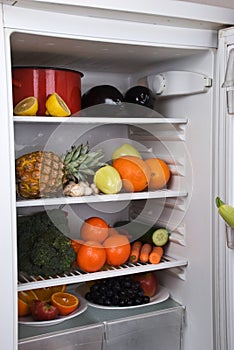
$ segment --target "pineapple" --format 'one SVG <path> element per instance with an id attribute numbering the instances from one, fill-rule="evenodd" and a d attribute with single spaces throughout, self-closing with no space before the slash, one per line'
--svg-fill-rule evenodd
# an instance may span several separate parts
<path id="1" fill-rule="evenodd" d="M 62 194 L 63 186 L 70 181 L 77 183 L 80 181 L 85 181 L 89 175 L 94 175 L 95 171 L 106 163 L 100 162 L 104 155 L 102 150 L 90 151 L 88 143 L 86 145 L 80 144 L 78 147 L 74 146 L 61 158 L 55 153 L 46 151 L 37 151 L 26 154 L 20 157 L 16 160 L 16 182 L 17 194 L 22 197 L 28 199 L 34 199 L 44 197 L 50 197 L 57 194 Z"/>

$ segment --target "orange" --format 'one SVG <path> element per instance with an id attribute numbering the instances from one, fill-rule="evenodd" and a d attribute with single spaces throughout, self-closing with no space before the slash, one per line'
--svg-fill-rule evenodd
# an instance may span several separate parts
<path id="1" fill-rule="evenodd" d="M 86 241 L 96 241 L 101 243 L 105 240 L 108 235 L 108 225 L 105 220 L 99 217 L 91 217 L 87 219 L 86 219 L 82 225 L 81 227 L 80 234 L 81 238 Z"/>
<path id="2" fill-rule="evenodd" d="M 100 270 L 104 265 L 106 261 L 106 252 L 102 245 L 99 242 L 95 241 L 86 241 L 79 249 L 79 251 L 77 255 L 77 263 L 79 267 L 83 270 L 87 272 L 94 272 Z"/>
<path id="3" fill-rule="evenodd" d="M 150 181 L 148 187 L 150 189 L 152 189 L 157 190 L 162 188 L 165 187 L 169 180 L 171 175 L 170 170 L 168 166 L 162 159 L 156 158 L 150 158 L 145 160 L 145 162 L 149 167 L 151 171 Z"/>
<path id="4" fill-rule="evenodd" d="M 110 227 L 109 228 L 109 232 L 108 230 L 109 234 L 107 235 L 112 236 L 120 233 L 114 228 Z"/>
<path id="5" fill-rule="evenodd" d="M 135 192 L 144 190 L 148 185 L 150 178 L 150 173 L 151 175 L 150 169 L 144 161 L 138 157 L 134 156 L 125 156 L 114 160 L 113 165 L 119 173 L 122 179 L 124 189 L 128 192 Z"/>
<path id="6" fill-rule="evenodd" d="M 76 310 L 79 304 L 79 299 L 74 295 L 69 293 L 61 292 L 56 292 L 58 293 L 54 293 L 51 298 L 52 305 L 58 308 L 60 315 L 64 316 L 69 314 Z"/>
<path id="7" fill-rule="evenodd" d="M 56 293 L 57 292 L 65 292 L 66 288 L 66 285 L 58 285 L 60 286 L 44 287 L 46 288 L 35 289 L 34 291 L 37 296 L 39 300 L 47 302 L 50 302 L 52 294 Z"/>
<path id="8" fill-rule="evenodd" d="M 124 264 L 128 259 L 130 255 L 131 248 L 130 243 L 127 237 L 123 235 L 119 234 L 116 234 L 109 237 L 104 241 L 103 246 L 105 247 L 106 251 L 107 258 L 106 260 L 107 264 L 116 266 Z"/>
<path id="9" fill-rule="evenodd" d="M 26 316 L 30 314 L 31 310 L 28 304 L 22 300 L 20 299 L 18 299 L 18 316 Z"/>
<path id="10" fill-rule="evenodd" d="M 33 300 L 37 300 L 38 298 L 34 291 L 30 290 L 28 291 L 22 291 L 18 292 L 18 315 L 21 316 L 25 316 L 30 314 L 31 312 L 31 305 Z"/>
<path id="11" fill-rule="evenodd" d="M 72 239 L 71 241 L 71 245 L 73 249 L 77 254 L 78 252 L 78 251 L 81 245 L 84 244 L 84 241 L 80 239 Z"/>

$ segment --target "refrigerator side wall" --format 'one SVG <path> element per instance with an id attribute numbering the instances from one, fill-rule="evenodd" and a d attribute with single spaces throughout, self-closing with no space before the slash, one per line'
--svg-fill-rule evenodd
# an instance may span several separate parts
<path id="1" fill-rule="evenodd" d="M 2 280 L 0 292 L 1 308 L 1 322 L 0 343 L 3 348 L 13 349 L 17 349 L 17 303 L 15 291 L 17 287 L 16 258 L 15 244 L 14 225 L 15 221 L 14 184 L 14 175 L 11 173 L 13 168 L 12 163 L 13 158 L 8 156 L 15 153 L 12 147 L 13 133 L 12 126 L 9 120 L 7 101 L 8 99 L 7 93 L 5 53 L 5 47 L 3 31 L 3 27 L 1 24 L 0 29 L 0 49 L 1 57 L 0 76 L 1 86 L 0 101 L 1 109 L 0 128 L 1 132 L 0 143 L 0 161 L 2 168 L 0 176 L 0 187 L 1 199 L 0 201 L 1 225 L 0 263 Z M 3 24 L 2 11 L 2 6 L 0 9 L 0 23 Z"/>

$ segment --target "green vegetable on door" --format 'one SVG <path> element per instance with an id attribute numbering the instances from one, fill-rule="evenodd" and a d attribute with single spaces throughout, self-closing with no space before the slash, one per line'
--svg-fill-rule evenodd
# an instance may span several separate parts
<path id="1" fill-rule="evenodd" d="M 222 201 L 218 196 L 216 199 L 216 205 L 218 208 L 218 212 L 220 215 L 231 228 L 234 228 L 234 207 L 231 206 Z"/>

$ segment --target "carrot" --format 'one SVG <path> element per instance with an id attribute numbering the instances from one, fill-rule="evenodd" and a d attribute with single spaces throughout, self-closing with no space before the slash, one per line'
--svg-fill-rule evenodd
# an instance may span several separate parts
<path id="1" fill-rule="evenodd" d="M 141 248 L 140 254 L 140 258 L 139 258 L 141 262 L 145 263 L 148 262 L 149 256 L 150 253 L 152 249 L 152 245 L 148 243 L 144 243 Z"/>
<path id="2" fill-rule="evenodd" d="M 131 249 L 131 251 L 129 260 L 134 263 L 138 262 L 139 258 L 142 245 L 142 242 L 140 241 L 136 241 L 132 244 Z"/>
<path id="3" fill-rule="evenodd" d="M 149 256 L 149 262 L 153 264 L 158 264 L 160 261 L 162 257 L 163 253 L 163 248 L 160 246 L 154 246 Z"/>

